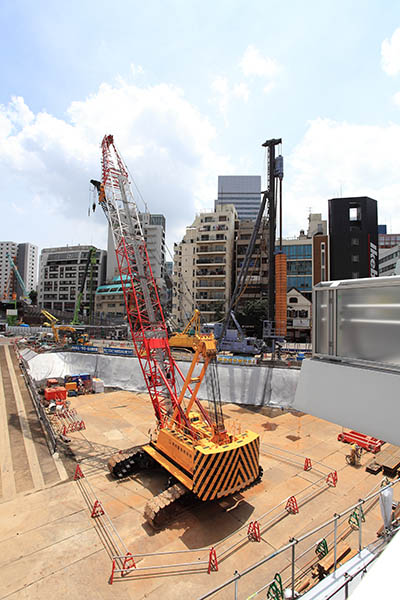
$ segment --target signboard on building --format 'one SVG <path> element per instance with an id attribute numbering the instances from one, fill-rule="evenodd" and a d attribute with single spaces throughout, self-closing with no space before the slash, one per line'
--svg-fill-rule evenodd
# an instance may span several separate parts
<path id="1" fill-rule="evenodd" d="M 304 319 L 296 318 L 298 319 L 293 319 L 293 327 L 310 327 L 310 319 Z"/>

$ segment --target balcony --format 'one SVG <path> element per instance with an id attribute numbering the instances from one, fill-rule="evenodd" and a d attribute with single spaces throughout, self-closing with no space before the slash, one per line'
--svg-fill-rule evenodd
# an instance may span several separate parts
<path id="1" fill-rule="evenodd" d="M 197 238 L 196 241 L 197 244 L 207 244 L 211 242 L 216 243 L 222 243 L 226 242 L 228 236 L 224 235 L 220 238 L 215 237 L 217 236 L 216 235 L 212 235 L 205 239 Z"/>
<path id="2" fill-rule="evenodd" d="M 221 253 L 225 254 L 226 252 L 225 246 L 219 245 L 221 246 L 213 246 L 209 245 L 211 246 L 200 246 L 197 250 L 197 254 L 210 254 Z"/>
<path id="3" fill-rule="evenodd" d="M 201 303 L 198 307 L 201 312 L 203 315 L 208 313 L 209 314 L 214 314 L 215 312 L 215 310 L 216 306 L 214 309 L 210 309 L 210 306 L 206 304 L 202 305 Z"/>
<path id="4" fill-rule="evenodd" d="M 212 270 L 206 269 L 198 269 L 196 272 L 196 276 L 201 277 L 217 277 L 221 278 L 221 277 L 225 278 L 226 272 L 222 269 L 210 269 Z"/>
<path id="5" fill-rule="evenodd" d="M 215 265 L 223 265 L 227 264 L 225 258 L 220 257 L 212 259 L 210 258 L 199 258 L 196 260 L 196 264 L 199 265 L 203 264 L 208 265 L 210 264 Z"/>
<path id="6" fill-rule="evenodd" d="M 212 281 L 207 281 L 199 280 L 201 281 L 197 281 L 197 283 L 196 287 L 199 288 L 220 288 L 225 289 L 225 282 L 216 280 Z"/>
<path id="7" fill-rule="evenodd" d="M 225 294 L 211 296 L 204 295 L 204 293 L 199 293 L 201 294 L 196 294 L 196 300 L 198 301 L 217 302 L 224 302 L 225 300 Z"/>

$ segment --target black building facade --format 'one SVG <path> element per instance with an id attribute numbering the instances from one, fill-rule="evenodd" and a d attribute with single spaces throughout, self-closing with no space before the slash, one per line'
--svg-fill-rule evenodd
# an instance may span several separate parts
<path id="1" fill-rule="evenodd" d="M 353 197 L 349 198 L 337 198 L 328 200 L 329 208 L 330 265 L 330 279 L 335 280 L 370 277 L 378 277 L 378 232 L 377 201 L 368 197 Z"/>

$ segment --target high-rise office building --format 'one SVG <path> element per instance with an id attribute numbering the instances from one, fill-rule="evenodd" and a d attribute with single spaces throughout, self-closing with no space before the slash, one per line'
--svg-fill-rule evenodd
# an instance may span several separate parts
<path id="1" fill-rule="evenodd" d="M 355 278 L 374 277 L 378 276 L 378 234 L 377 201 L 368 197 L 351 197 L 347 198 L 337 198 L 329 200 L 329 234 L 330 256 L 330 279 L 339 280 Z"/>
<path id="2" fill-rule="evenodd" d="M 239 219 L 253 220 L 257 218 L 261 202 L 261 176 L 218 176 L 218 197 L 215 201 L 215 208 L 218 206 L 232 204 L 235 206 Z"/>

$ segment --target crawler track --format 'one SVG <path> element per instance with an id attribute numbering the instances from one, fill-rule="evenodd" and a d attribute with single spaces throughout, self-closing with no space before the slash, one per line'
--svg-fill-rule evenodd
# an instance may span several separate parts
<path id="1" fill-rule="evenodd" d="M 111 473 L 115 478 L 120 479 L 144 470 L 144 471 L 159 467 L 161 466 L 142 449 L 142 446 L 136 446 L 134 447 L 120 452 L 112 456 L 108 461 L 108 467 Z"/>
<path id="2" fill-rule="evenodd" d="M 187 506 L 197 500 L 196 496 L 183 485 L 176 481 L 164 491 L 153 498 L 146 505 L 144 511 L 144 517 L 151 527 L 157 530 L 161 529 L 177 515 L 181 511 L 183 506 Z M 120 452 L 111 457 L 108 462 L 108 467 L 111 473 L 115 478 L 120 479 L 136 473 L 140 471 L 145 471 L 157 468 L 163 468 L 142 449 L 142 446 L 137 446 Z M 249 485 L 243 489 L 248 489 L 260 482 L 263 474 L 262 468 L 260 467 L 258 477 Z"/>

